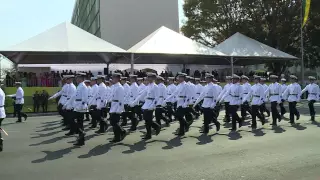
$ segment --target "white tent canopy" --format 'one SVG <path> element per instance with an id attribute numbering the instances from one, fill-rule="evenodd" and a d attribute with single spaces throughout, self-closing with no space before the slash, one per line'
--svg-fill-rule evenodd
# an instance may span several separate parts
<path id="1" fill-rule="evenodd" d="M 16 63 L 35 64 L 70 63 L 79 63 L 85 61 L 85 60 L 90 63 L 103 63 L 108 62 L 108 58 L 110 58 L 110 53 L 122 53 L 126 52 L 126 51 L 99 38 L 87 32 L 68 22 L 64 22 L 25 41 L 21 43 L 5 49 L 1 50 L 0 49 L 0 53 L 3 54 Z M 80 54 L 85 59 L 81 60 Z M 59 59 L 60 61 L 55 61 L 55 59 Z M 57 56 L 54 58 L 51 56 Z"/>
<path id="2" fill-rule="evenodd" d="M 183 54 L 204 55 L 225 55 L 225 54 L 196 42 L 191 39 L 184 36 L 166 27 L 162 26 L 151 34 L 139 42 L 128 50 L 128 52 L 137 53 L 141 53 L 174 54 Z"/>
<path id="3" fill-rule="evenodd" d="M 246 36 L 238 32 L 233 35 L 215 47 L 214 49 L 223 53 L 230 56 L 237 57 L 256 57 L 275 58 L 294 59 L 298 59 L 298 58 L 266 45 L 253 39 Z"/>

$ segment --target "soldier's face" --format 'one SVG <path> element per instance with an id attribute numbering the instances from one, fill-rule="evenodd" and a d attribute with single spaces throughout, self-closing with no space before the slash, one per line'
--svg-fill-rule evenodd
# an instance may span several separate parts
<path id="1" fill-rule="evenodd" d="M 96 84 L 96 81 L 91 81 L 90 84 L 91 86 Z"/>

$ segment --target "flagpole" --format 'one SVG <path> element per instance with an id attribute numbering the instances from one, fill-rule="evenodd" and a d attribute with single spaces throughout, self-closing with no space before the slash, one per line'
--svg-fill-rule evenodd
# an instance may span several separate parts
<path id="1" fill-rule="evenodd" d="M 304 76 L 304 47 L 303 32 L 303 18 L 304 20 L 303 11 L 303 1 L 305 0 L 301 0 L 301 29 L 300 31 L 301 35 L 300 33 L 301 39 L 301 68 L 302 82 L 303 86 L 305 81 L 304 80 L 305 77 Z"/>

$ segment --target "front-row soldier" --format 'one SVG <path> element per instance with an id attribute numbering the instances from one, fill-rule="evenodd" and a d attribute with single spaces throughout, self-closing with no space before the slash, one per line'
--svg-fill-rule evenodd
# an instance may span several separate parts
<path id="1" fill-rule="evenodd" d="M 295 124 L 294 120 L 295 120 L 294 116 L 296 116 L 296 120 L 299 120 L 300 118 L 300 114 L 296 107 L 297 103 L 300 101 L 301 91 L 301 86 L 297 83 L 298 79 L 296 76 L 292 75 L 290 77 L 292 83 L 289 85 L 285 91 L 282 96 L 289 102 L 290 119 L 290 123 L 293 124 Z"/>
<path id="2" fill-rule="evenodd" d="M 301 95 L 306 92 L 308 91 L 308 99 L 307 97 L 308 102 L 309 110 L 311 118 L 311 121 L 315 121 L 315 115 L 316 113 L 314 107 L 314 103 L 319 100 L 320 100 L 320 91 L 319 86 L 315 83 L 316 79 L 315 77 L 311 76 L 307 77 L 309 78 L 310 84 L 309 84 L 302 90 Z"/>
<path id="3" fill-rule="evenodd" d="M 215 117 L 214 109 L 216 105 L 216 98 L 217 100 L 219 94 L 217 93 L 219 92 L 216 86 L 215 87 L 212 81 L 213 79 L 213 75 L 209 74 L 207 74 L 206 77 L 207 84 L 204 88 L 202 92 L 196 101 L 194 105 L 195 108 L 199 102 L 200 103 L 203 99 L 202 107 L 204 118 L 204 127 L 202 133 L 206 134 L 209 133 L 209 126 L 213 118 L 213 121 L 216 126 L 216 131 L 219 131 L 220 129 L 220 124 Z"/>

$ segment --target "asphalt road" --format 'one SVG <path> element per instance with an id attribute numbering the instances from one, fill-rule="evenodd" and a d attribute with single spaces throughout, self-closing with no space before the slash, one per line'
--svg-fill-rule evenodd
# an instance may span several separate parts
<path id="1" fill-rule="evenodd" d="M 228 128 L 222 128 L 218 135 L 213 127 L 208 136 L 200 135 L 199 130 L 202 124 L 201 119 L 195 122 L 185 137 L 179 138 L 172 134 L 177 129 L 178 124 L 174 123 L 168 128 L 164 128 L 159 135 L 148 141 L 141 141 L 141 136 L 145 130 L 143 126 L 136 132 L 129 134 L 123 142 L 116 144 L 110 144 L 109 140 L 112 136 L 112 131 L 96 137 L 92 130 L 88 130 L 86 145 L 80 148 L 71 146 L 76 137 L 65 137 L 61 129 L 59 117 L 55 116 L 29 118 L 25 123 L 15 124 L 15 119 L 6 119 L 3 126 L 9 134 L 5 139 L 5 149 L 0 154 L 0 179 L 7 180 L 65 180 L 93 180 L 97 179 L 118 180 L 261 180 L 320 180 L 320 116 L 316 117 L 318 123 L 311 123 L 307 115 L 308 111 L 305 107 L 301 107 L 302 116 L 297 125 L 293 127 L 286 121 L 282 121 L 279 128 L 273 130 L 268 124 L 263 127 L 259 124 L 261 129 L 254 132 L 248 127 L 242 127 L 237 133 L 229 133 Z M 320 105 L 316 106 L 320 113 Z"/>

